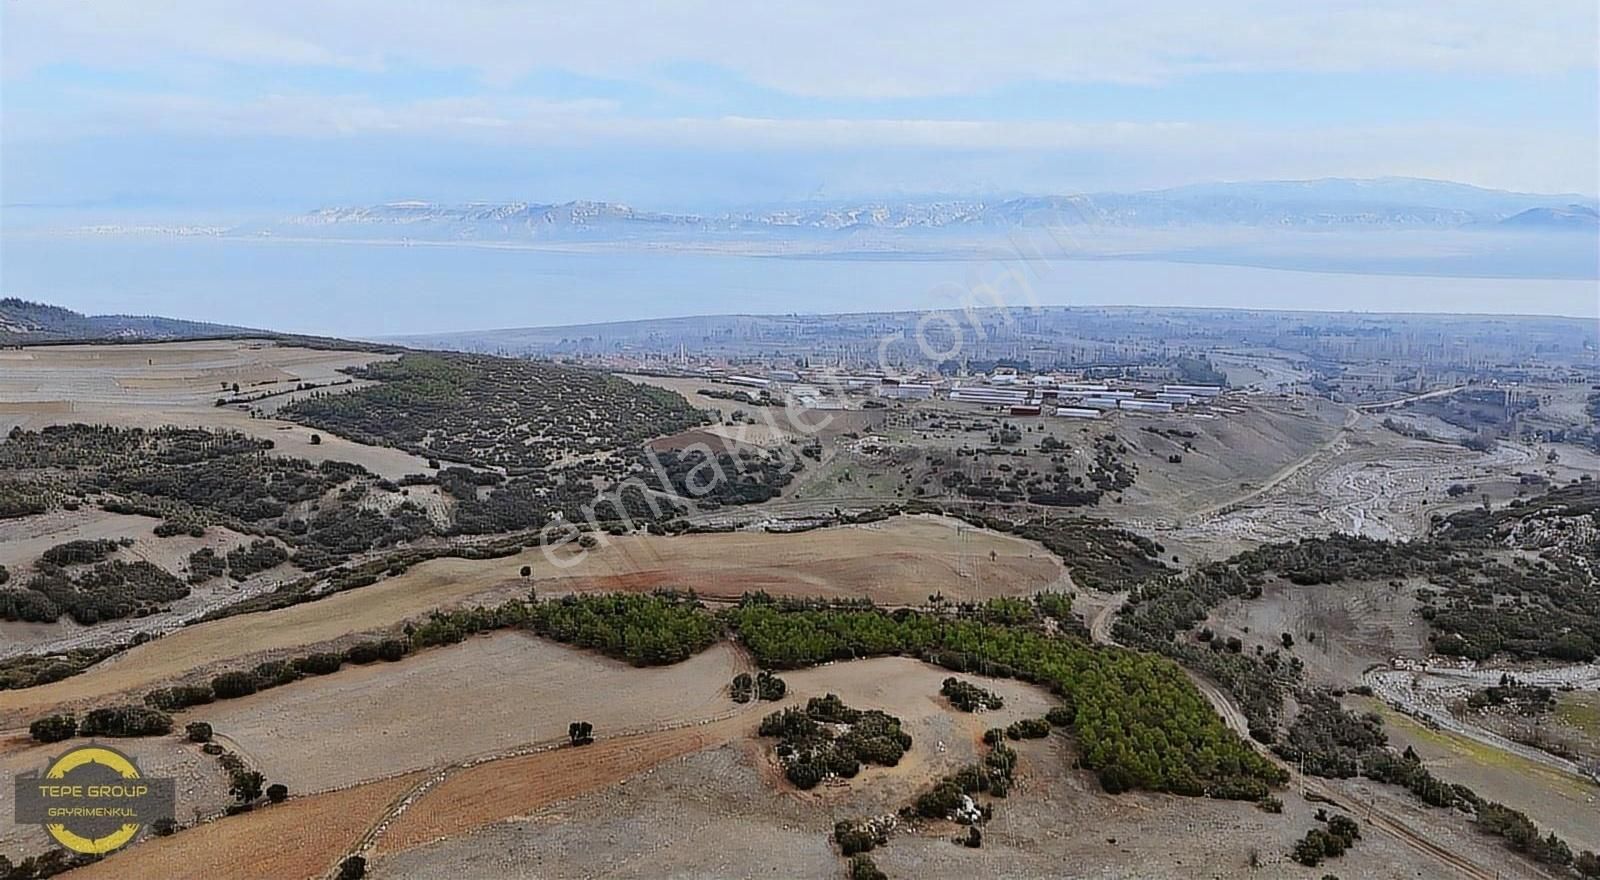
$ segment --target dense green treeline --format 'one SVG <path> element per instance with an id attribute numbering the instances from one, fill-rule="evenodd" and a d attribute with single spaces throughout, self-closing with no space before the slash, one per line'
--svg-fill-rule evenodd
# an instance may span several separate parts
<path id="1" fill-rule="evenodd" d="M 721 623 L 692 598 L 662 593 L 647 595 L 624 594 L 566 597 L 532 604 L 527 627 L 547 638 L 597 651 L 639 666 L 668 665 L 684 660 L 713 645 L 722 635 Z"/>
<path id="2" fill-rule="evenodd" d="M 1067 702 L 1083 765 L 1098 772 L 1101 782 L 1110 792 L 1139 788 L 1193 795 L 1256 799 L 1286 775 L 1229 731 L 1176 665 L 1163 658 L 1116 649 L 1097 648 L 1075 639 L 1052 637 L 1034 629 L 997 626 L 976 621 L 902 610 L 891 613 L 869 608 L 781 605 L 753 596 L 727 614 L 731 627 L 763 666 L 789 669 L 828 661 L 896 654 L 913 655 L 958 671 L 1023 679 L 1049 687 Z"/>

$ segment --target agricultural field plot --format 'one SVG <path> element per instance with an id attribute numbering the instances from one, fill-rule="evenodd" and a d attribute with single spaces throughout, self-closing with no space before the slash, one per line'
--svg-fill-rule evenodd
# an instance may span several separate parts
<path id="1" fill-rule="evenodd" d="M 217 398 L 231 393 L 233 384 L 240 385 L 240 394 L 266 394 L 298 388 L 302 383 L 327 384 L 347 380 L 341 369 L 391 359 L 395 356 L 369 352 L 322 350 L 285 346 L 269 340 L 220 340 L 212 341 L 102 345 L 69 345 L 29 347 L 3 353 L 4 378 L 0 380 L 0 397 L 12 402 L 93 404 L 115 406 L 212 406 Z"/>
<path id="2" fill-rule="evenodd" d="M 185 566 L 190 553 L 206 546 L 220 552 L 248 541 L 249 537 L 221 527 L 208 528 L 204 537 L 196 538 L 183 534 L 158 539 L 152 531 L 162 520 L 142 515 L 113 513 L 93 508 L 82 508 L 76 511 L 57 510 L 43 515 L 11 520 L 0 520 L 0 565 L 5 565 L 16 579 L 25 577 L 44 552 L 57 545 L 78 540 L 130 540 L 134 543 L 117 551 L 113 558 L 146 560 L 176 574 Z"/>
<path id="3" fill-rule="evenodd" d="M 980 759 L 982 734 L 989 728 L 1003 727 L 1020 720 L 1041 718 L 1059 702 L 1041 688 L 1012 680 L 955 675 L 1003 698 L 1003 708 L 969 713 L 956 710 L 940 692 L 941 683 L 953 673 L 909 658 L 890 657 L 840 663 L 782 674 L 790 695 L 762 712 L 803 705 L 809 697 L 836 693 L 846 705 L 860 710 L 877 709 L 901 719 L 902 729 L 913 737 L 913 746 L 893 768 L 864 766 L 856 778 L 839 787 L 820 786 L 803 796 L 823 802 L 840 817 L 893 813 L 938 779 Z M 773 760 L 766 775 L 778 787 L 789 790 Z M 770 753 L 772 741 L 765 739 L 763 753 Z"/>
<path id="4" fill-rule="evenodd" d="M 828 440 L 845 433 L 863 431 L 881 419 L 881 414 L 870 410 L 812 410 L 797 406 L 788 408 L 780 397 L 772 406 L 748 402 L 762 399 L 763 390 L 697 378 L 664 377 L 632 374 L 616 374 L 629 381 L 674 392 L 686 399 L 695 408 L 717 413 L 719 423 L 707 429 L 727 438 L 754 445 L 774 446 L 796 440 L 803 442 L 813 439 Z M 742 411 L 743 417 L 736 422 L 733 415 Z"/>
<path id="5" fill-rule="evenodd" d="M 759 787 L 801 806 L 796 816 L 831 828 L 834 820 L 893 812 L 946 773 L 975 759 L 983 729 L 1043 715 L 1056 702 L 1040 689 L 1017 682 L 973 679 L 1006 699 L 1003 710 L 970 714 L 953 709 L 939 694 L 940 683 L 950 673 L 908 658 L 884 658 L 831 665 L 784 675 L 789 694 L 779 702 L 747 705 L 735 718 L 632 738 L 632 748 L 602 756 L 602 781 L 573 791 L 560 752 L 539 754 L 478 766 L 450 777 L 408 809 L 379 842 L 379 851 L 396 852 L 449 835 L 465 833 L 541 808 L 561 798 L 596 789 L 659 766 L 681 756 L 730 743 L 748 756 L 741 766 L 726 771 L 747 778 L 731 782 L 737 788 Z M 880 709 L 901 717 L 913 739 L 912 747 L 894 768 L 865 767 L 855 779 L 797 794 L 784 780 L 770 755 L 772 744 L 754 737 L 761 716 L 829 693 L 836 694 L 849 706 Z M 573 753 L 569 760 L 588 764 L 594 753 L 614 744 L 603 740 L 594 747 Z"/>
<path id="6" fill-rule="evenodd" d="M 648 770 L 584 791 L 527 799 L 524 811 L 500 810 L 507 818 L 476 830 L 440 825 L 382 842 L 369 875 L 380 880 L 409 877 L 482 876 L 524 878 L 760 876 L 773 865 L 772 853 L 783 852 L 784 876 L 836 876 L 846 865 L 828 839 L 835 818 L 861 818 L 850 803 L 820 802 L 773 787 L 759 773 L 763 756 L 747 744 L 728 742 L 673 757 Z M 1017 786 L 997 805 L 980 850 L 969 850 L 950 841 L 961 828 L 948 821 L 901 826 L 871 857 L 892 877 L 948 878 L 1081 876 L 1167 880 L 1258 875 L 1313 878 L 1327 874 L 1400 880 L 1441 876 L 1439 863 L 1377 830 L 1363 827 L 1363 840 L 1341 858 L 1312 871 L 1293 864 L 1286 856 L 1294 841 L 1314 826 L 1316 805 L 1286 795 L 1284 814 L 1267 814 L 1250 804 L 1145 794 L 1105 795 L 1087 773 L 1070 769 L 1074 751 L 1068 739 L 1018 742 Z M 1494 845 L 1464 829 L 1459 818 L 1437 813 L 1423 816 L 1428 831 L 1481 863 L 1506 864 Z M 1502 877 L 1536 876 L 1512 861 Z"/>
<path id="7" fill-rule="evenodd" d="M 901 516 L 871 525 L 821 529 L 795 534 L 740 532 L 662 538 L 648 535 L 609 540 L 578 565 L 566 571 L 565 582 L 556 588 L 586 591 L 645 590 L 661 587 L 689 588 L 705 596 L 729 598 L 760 590 L 776 595 L 830 598 L 868 598 L 885 605 L 920 604 L 937 592 L 954 601 L 1000 596 L 1027 596 L 1056 582 L 1063 570 L 1055 556 L 1033 542 L 980 529 L 940 516 Z"/>
<path id="8" fill-rule="evenodd" d="M 139 693 L 199 670 L 248 666 L 277 653 L 391 627 L 435 609 L 461 604 L 493 603 L 537 589 L 542 595 L 569 592 L 645 591 L 659 587 L 693 588 L 704 595 L 731 598 L 760 588 L 777 595 L 864 598 L 887 604 L 921 604 L 934 592 L 955 600 L 1028 595 L 1058 583 L 1064 570 L 1058 560 L 1037 544 L 936 517 L 902 516 L 881 523 L 791 534 L 749 532 L 661 537 L 643 535 L 608 538 L 573 567 L 555 566 L 539 548 L 499 560 L 438 559 L 418 564 L 400 575 L 310 603 L 189 626 L 132 649 L 49 687 L 0 692 L 0 728 L 35 717 L 51 706 L 93 701 L 126 691 Z M 519 576 L 522 565 L 531 568 L 530 578 Z"/>
<path id="9" fill-rule="evenodd" d="M 192 821 L 195 815 L 215 815 L 232 801 L 227 774 L 213 757 L 203 754 L 198 746 L 184 741 L 177 735 L 143 739 L 119 740 L 113 746 L 134 760 L 144 775 L 152 777 L 173 777 L 176 781 L 177 806 L 176 815 L 179 821 Z M 41 771 L 69 747 L 70 743 L 43 745 L 33 743 L 24 736 L 0 738 L 0 786 L 4 786 L 6 793 L 0 800 L 0 854 L 15 861 L 45 851 L 54 844 L 42 827 L 29 825 L 19 826 L 13 821 L 14 799 L 11 795 L 14 779 L 20 774 Z M 151 837 L 148 831 L 143 832 L 145 838 Z"/>
<path id="10" fill-rule="evenodd" d="M 263 877 L 312 880 L 327 874 L 393 802 L 420 781 L 414 776 L 404 776 L 351 789 L 303 798 L 189 829 L 170 837 L 153 839 L 119 852 L 101 862 L 74 871 L 71 876 L 88 880 L 124 880 L 135 877 L 204 877 L 213 880 L 258 880 Z"/>
<path id="11" fill-rule="evenodd" d="M 1600 759 L 1600 693 L 1593 692 L 1558 693 L 1554 717 L 1560 726 L 1560 734 L 1574 741 L 1580 752 L 1596 759 Z"/>
<path id="12" fill-rule="evenodd" d="M 748 747 L 730 741 L 680 757 L 595 790 L 568 795 L 479 830 L 435 840 L 418 840 L 414 846 L 381 851 L 368 874 L 376 880 L 410 877 L 472 876 L 561 880 L 606 876 L 620 878 L 783 876 L 790 877 L 842 877 L 842 861 L 830 841 L 831 819 L 811 803 L 779 792 L 761 782 Z"/>
<path id="13" fill-rule="evenodd" d="M 298 792 L 322 791 L 524 745 L 563 739 L 570 721 L 586 720 L 607 736 L 710 718 L 736 708 L 727 695 L 728 682 L 744 667 L 740 655 L 726 642 L 675 666 L 640 669 L 591 653 L 549 642 L 523 631 L 477 637 L 462 644 L 427 652 L 403 663 L 348 667 L 335 674 L 305 680 L 248 697 L 195 708 L 179 720 L 205 720 L 249 755 L 268 776 Z"/>
<path id="14" fill-rule="evenodd" d="M 705 390 L 732 395 L 743 393 L 749 395 L 751 399 L 759 399 L 761 393 L 759 389 L 730 385 L 709 379 L 669 377 L 619 373 L 620 377 L 637 384 L 668 390 L 681 396 L 697 409 L 718 412 L 724 421 L 736 410 L 744 410 L 747 414 L 756 412 L 760 407 L 739 400 L 700 393 Z"/>
<path id="15" fill-rule="evenodd" d="M 147 428 L 166 425 L 233 430 L 274 442 L 273 454 L 310 459 L 351 461 L 389 479 L 426 471 L 426 459 L 393 449 L 365 446 L 325 434 L 317 445 L 311 442 L 312 431 L 281 419 L 253 417 L 250 408 L 273 410 L 280 397 L 263 398 L 252 404 L 216 406 L 218 397 L 232 396 L 232 385 L 238 382 L 242 397 L 288 393 L 303 383 L 318 384 L 320 393 L 335 394 L 363 387 L 339 370 L 394 358 L 380 353 L 305 349 L 266 341 L 226 340 L 222 341 L 76 346 L 38 346 L 0 353 L 0 435 L 18 426 L 30 431 L 53 425 L 80 423 Z"/>

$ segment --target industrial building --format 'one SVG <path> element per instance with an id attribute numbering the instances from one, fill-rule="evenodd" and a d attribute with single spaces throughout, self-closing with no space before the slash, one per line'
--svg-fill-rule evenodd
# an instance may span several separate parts
<path id="1" fill-rule="evenodd" d="M 951 401 L 958 402 L 1008 406 L 1028 404 L 1030 393 L 1024 390 L 981 387 L 962 387 L 951 391 L 949 397 Z"/>
<path id="2" fill-rule="evenodd" d="M 879 398 L 905 400 L 926 400 L 932 398 L 934 390 L 932 384 L 916 383 L 903 383 L 887 382 L 876 387 L 876 394 Z"/>
<path id="3" fill-rule="evenodd" d="M 1223 392 L 1222 387 L 1211 385 L 1163 385 L 1162 392 L 1187 394 L 1197 397 L 1204 397 L 1208 398 L 1220 396 Z"/>
<path id="4" fill-rule="evenodd" d="M 1173 405 L 1168 402 L 1124 399 L 1118 401 L 1118 409 L 1126 411 L 1157 413 L 1169 413 L 1173 411 Z"/>
<path id="5" fill-rule="evenodd" d="M 1102 414 L 1100 410 L 1090 408 L 1074 407 L 1057 407 L 1054 414 L 1059 417 L 1085 419 L 1100 419 Z"/>

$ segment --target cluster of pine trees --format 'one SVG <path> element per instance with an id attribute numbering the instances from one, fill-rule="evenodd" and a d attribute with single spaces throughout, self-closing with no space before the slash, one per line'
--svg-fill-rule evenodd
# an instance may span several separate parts
<path id="1" fill-rule="evenodd" d="M 899 610 L 891 613 L 869 608 L 795 607 L 750 598 L 729 614 L 730 623 L 743 643 L 765 667 L 788 668 L 880 655 L 914 655 L 956 671 L 1017 678 L 1045 685 L 1061 696 L 1072 712 L 1071 727 L 1079 744 L 1083 765 L 1098 772 L 1103 787 L 1114 792 L 1135 788 L 1238 799 L 1258 799 L 1287 776 L 1230 731 L 1174 663 L 1164 658 L 1089 645 L 1079 640 L 1049 636 L 1035 629 L 998 626 L 967 619 Z"/>

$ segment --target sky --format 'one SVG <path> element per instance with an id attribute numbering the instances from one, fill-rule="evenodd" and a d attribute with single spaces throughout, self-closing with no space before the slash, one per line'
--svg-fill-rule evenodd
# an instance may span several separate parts
<path id="1" fill-rule="evenodd" d="M 800 3 L 327 0 L 8 0 L 0 5 L 0 198 L 8 212 L 49 209 L 162 212 L 191 216 L 269 213 L 417 198 L 441 201 L 606 199 L 663 209 L 700 209 L 853 198 L 1132 190 L 1220 180 L 1417 176 L 1516 190 L 1594 195 L 1600 188 L 1600 32 L 1594 0 L 1446 0 L 1015 2 L 810 0 Z"/>

